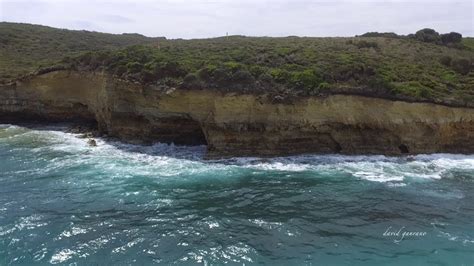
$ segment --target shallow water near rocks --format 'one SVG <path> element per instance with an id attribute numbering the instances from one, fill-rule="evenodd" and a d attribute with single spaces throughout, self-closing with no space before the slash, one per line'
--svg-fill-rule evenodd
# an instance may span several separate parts
<path id="1" fill-rule="evenodd" d="M 278 264 L 313 265 L 353 264 L 376 265 L 384 264 L 419 265 L 446 264 L 452 265 L 471 264 L 474 260 L 474 155 L 455 155 L 449 154 L 419 155 L 410 159 L 406 157 L 321 155 L 294 156 L 268 159 L 248 158 L 209 161 L 203 160 L 205 146 L 181 147 L 163 144 L 148 146 L 133 145 L 97 139 L 97 147 L 87 146 L 87 140 L 64 132 L 64 126 L 46 126 L 30 128 L 11 125 L 0 125 L 0 265 L 65 264 L 197 264 L 217 265 L 225 263 L 238 264 Z"/>

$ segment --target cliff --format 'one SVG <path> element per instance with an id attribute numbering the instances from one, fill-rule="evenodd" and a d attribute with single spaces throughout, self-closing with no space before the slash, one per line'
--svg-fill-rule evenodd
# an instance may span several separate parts
<path id="1" fill-rule="evenodd" d="M 451 107 L 429 103 L 415 103 L 349 95 L 333 95 L 325 97 L 303 97 L 288 103 L 275 103 L 272 98 L 264 94 L 258 95 L 207 90 L 162 89 L 156 86 L 139 84 L 117 79 L 103 72 L 98 73 L 67 71 L 56 71 L 23 80 L 0 88 L 0 119 L 21 121 L 27 118 L 67 121 L 73 120 L 96 121 L 99 129 L 102 133 L 128 141 L 150 142 L 157 141 L 181 144 L 207 144 L 209 158 L 237 156 L 270 156 L 307 153 L 384 154 L 395 155 L 405 153 L 474 153 L 474 109 Z"/>

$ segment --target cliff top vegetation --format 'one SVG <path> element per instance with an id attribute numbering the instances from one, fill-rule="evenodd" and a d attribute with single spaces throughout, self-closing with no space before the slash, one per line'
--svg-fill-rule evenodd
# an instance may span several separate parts
<path id="1" fill-rule="evenodd" d="M 423 101 L 474 107 L 474 38 L 465 38 L 455 32 L 440 34 L 431 29 L 423 29 L 406 37 L 392 33 L 381 33 L 373 32 L 350 38 L 329 38 L 291 37 L 279 38 L 234 36 L 206 39 L 182 40 L 168 40 L 164 38 L 151 38 L 134 34 L 116 35 L 92 32 L 61 30 L 47 27 L 24 24 L 0 23 L 0 80 L 14 79 L 29 72 L 40 69 L 39 73 L 59 68 L 83 71 L 104 71 L 122 79 L 149 85 L 190 89 L 211 89 L 251 93 L 271 93 L 284 96 L 296 96 L 321 95 L 336 93 L 355 94 L 412 101 Z"/>
<path id="2" fill-rule="evenodd" d="M 42 68 L 56 64 L 66 56 L 76 56 L 88 51 L 93 51 L 122 48 L 133 45 L 152 43 L 163 38 L 151 38 L 136 34 L 110 34 L 87 31 L 79 31 L 60 29 L 44 26 L 20 23 L 0 22 L 0 82 L 16 78 Z"/>

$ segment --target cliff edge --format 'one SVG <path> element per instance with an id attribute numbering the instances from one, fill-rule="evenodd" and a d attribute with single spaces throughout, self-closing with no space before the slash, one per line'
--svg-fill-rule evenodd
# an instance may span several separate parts
<path id="1" fill-rule="evenodd" d="M 28 118 L 64 121 L 77 120 L 97 122 L 100 132 L 127 141 L 152 142 L 156 141 L 190 145 L 205 144 L 208 148 L 208 158 L 217 158 L 239 156 L 272 156 L 309 153 L 380 154 L 392 155 L 426 153 L 474 153 L 474 108 L 451 107 L 430 103 L 414 103 L 351 95 L 312 96 L 300 98 L 291 102 L 278 102 L 264 94 L 260 95 L 201 89 L 197 90 L 166 88 L 150 85 L 145 85 L 122 80 L 104 72 L 80 72 L 62 70 L 31 77 L 2 87 L 0 91 L 0 119 L 21 121 Z"/>

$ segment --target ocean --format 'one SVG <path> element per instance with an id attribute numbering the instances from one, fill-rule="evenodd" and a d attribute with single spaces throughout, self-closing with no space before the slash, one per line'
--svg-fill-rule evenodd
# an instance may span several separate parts
<path id="1" fill-rule="evenodd" d="M 145 265 L 149 264 L 180 265 L 251 265 L 255 264 L 298 265 L 474 265 L 474 155 L 435 154 L 406 157 L 325 155 L 308 155 L 272 158 L 237 158 L 222 160 L 204 160 L 205 146 L 185 147 L 157 143 L 150 146 L 134 145 L 98 138 L 96 147 L 88 146 L 87 140 L 65 131 L 66 125 L 20 126 L 4 124 L 0 126 L 0 265 Z"/>

